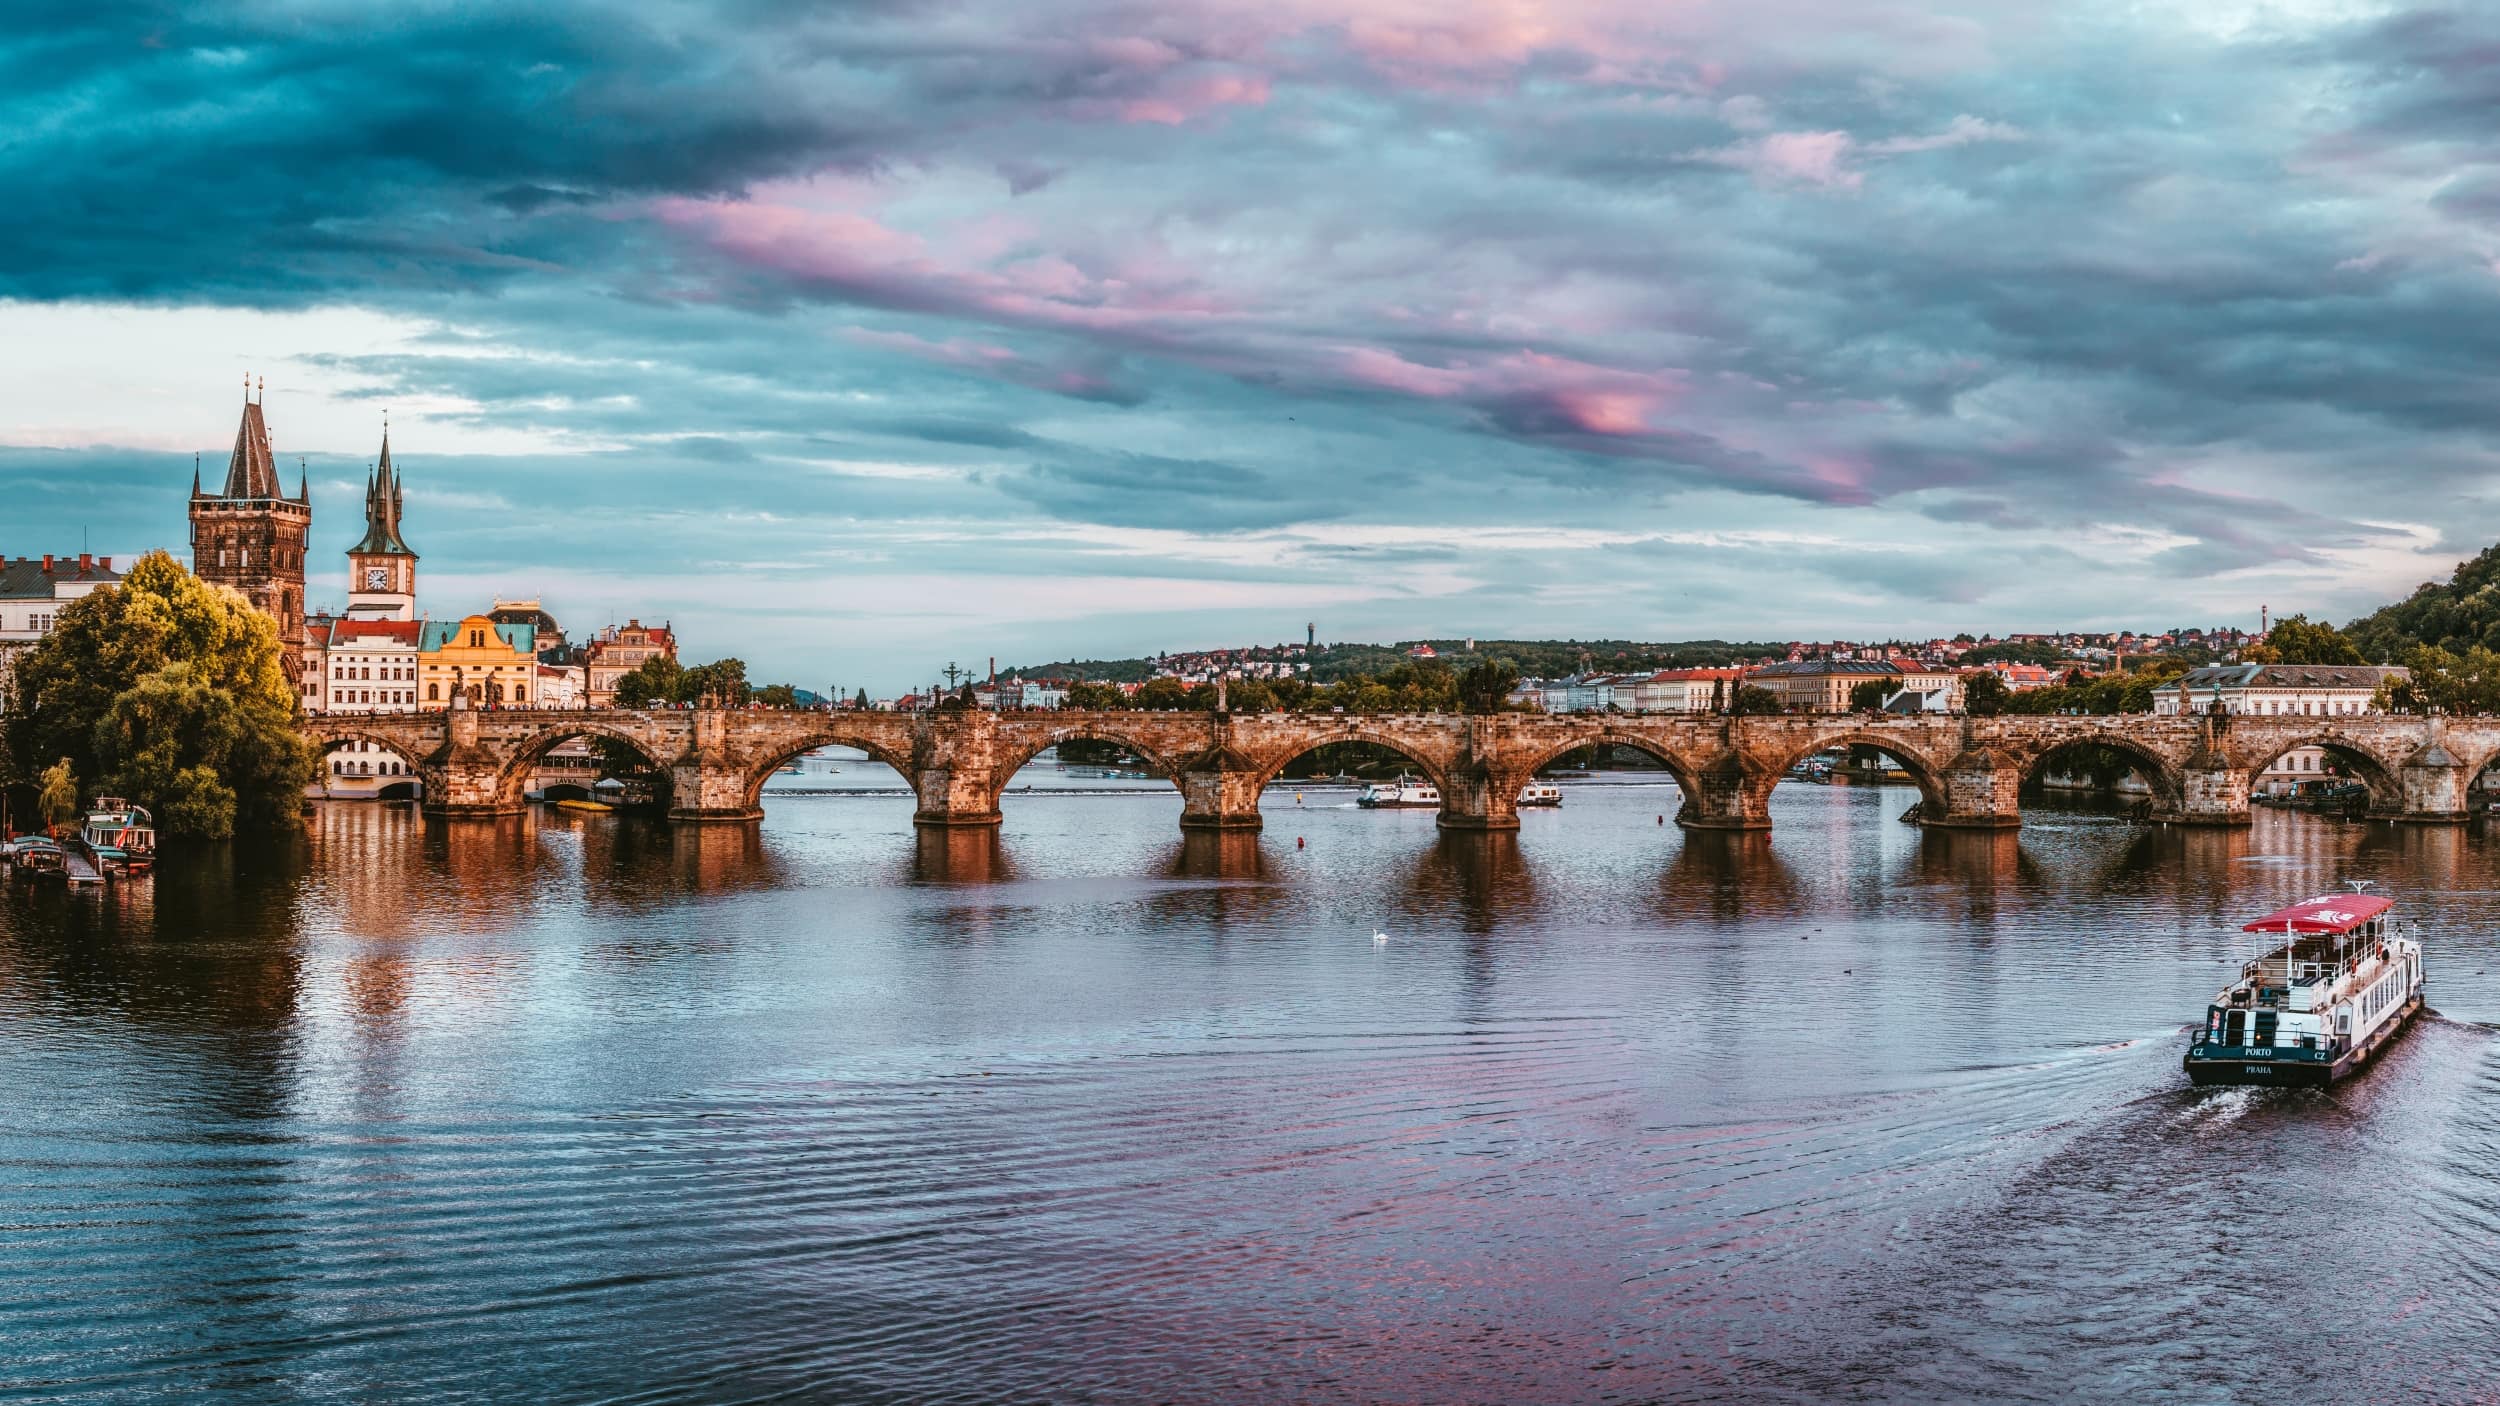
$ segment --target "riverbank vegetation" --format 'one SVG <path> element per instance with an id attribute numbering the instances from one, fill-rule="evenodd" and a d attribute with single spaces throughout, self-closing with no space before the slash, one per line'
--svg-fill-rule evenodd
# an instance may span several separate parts
<path id="1" fill-rule="evenodd" d="M 55 798 L 64 785 L 72 796 L 112 793 L 149 808 L 162 834 L 212 839 L 293 820 L 318 760 L 298 731 L 296 686 L 285 674 L 276 623 L 233 591 L 204 583 L 163 551 L 141 557 L 122 582 L 62 605 L 54 628 L 17 660 L 10 709 L 0 720 L 0 776 L 31 804 Z"/>

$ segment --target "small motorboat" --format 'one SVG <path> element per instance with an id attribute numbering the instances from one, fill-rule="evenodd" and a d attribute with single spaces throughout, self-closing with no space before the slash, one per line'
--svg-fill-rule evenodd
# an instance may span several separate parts
<path id="1" fill-rule="evenodd" d="M 1441 800 L 1437 787 L 1426 781 L 1419 781 L 1402 774 L 1393 782 L 1376 782 L 1365 786 L 1357 797 L 1357 805 L 1365 809 L 1439 807 Z"/>
<path id="2" fill-rule="evenodd" d="M 1530 781 L 1522 790 L 1515 803 L 1521 807 L 1558 807 L 1562 804 L 1563 794 L 1560 787 L 1547 782 Z"/>

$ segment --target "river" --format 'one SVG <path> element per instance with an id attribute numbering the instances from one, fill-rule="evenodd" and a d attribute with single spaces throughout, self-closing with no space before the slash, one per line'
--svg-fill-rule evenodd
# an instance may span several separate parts
<path id="1" fill-rule="evenodd" d="M 1359 812 L 1344 791 L 1272 789 L 1262 836 L 1182 837 L 1174 792 L 1029 770 L 999 832 L 915 836 L 895 777 L 855 760 L 775 782 L 761 827 L 702 829 L 564 812 L 447 828 L 392 804 L 325 803 L 303 839 L 194 852 L 108 894 L 0 893 L 0 1400 L 1122 1402 L 2489 1400 L 2500 1393 L 2500 836 L 2263 813 L 2241 833 L 2139 828 L 2089 806 L 2042 806 L 2018 835 L 1932 833 L 1897 823 L 1911 791 L 1783 784 L 1769 836 L 1680 833 L 1673 786 L 1600 775 L 1510 836 L 1441 836 L 1428 813 Z M 2252 943 L 2239 921 L 2352 876 L 2376 879 L 2425 925 L 2434 1007 L 2380 1068 L 2331 1092 L 2189 1090 L 2177 1067 L 2186 1026 Z"/>

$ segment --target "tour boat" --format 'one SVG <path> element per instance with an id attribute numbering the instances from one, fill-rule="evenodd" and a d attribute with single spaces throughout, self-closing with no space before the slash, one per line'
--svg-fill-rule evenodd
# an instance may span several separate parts
<path id="1" fill-rule="evenodd" d="M 1560 787 L 1549 783 L 1532 781 L 1524 787 L 1517 800 L 1517 805 L 1524 807 L 1535 806 L 1558 807 L 1562 802 L 1562 791 Z"/>
<path id="2" fill-rule="evenodd" d="M 99 797 L 90 807 L 83 827 L 72 844 L 92 859 L 98 869 L 108 874 L 144 872 L 152 866 L 157 841 L 148 811 L 120 798 Z"/>
<path id="3" fill-rule="evenodd" d="M 1393 782 L 1376 782 L 1367 784 L 1357 796 L 1357 805 L 1364 808 L 1387 808 L 1440 807 L 1441 801 L 1437 788 L 1428 782 L 1416 780 L 1402 774 Z"/>
<path id="4" fill-rule="evenodd" d="M 2350 893 L 2312 897 L 2245 924 L 2243 931 L 2283 936 L 2283 944 L 2244 965 L 2237 980 L 2216 997 L 2182 1064 L 2193 1083 L 2318 1087 L 2355 1074 L 2424 1008 L 2424 977 L 2417 931 L 2388 919 L 2393 900 L 2367 893 L 2364 881 Z"/>

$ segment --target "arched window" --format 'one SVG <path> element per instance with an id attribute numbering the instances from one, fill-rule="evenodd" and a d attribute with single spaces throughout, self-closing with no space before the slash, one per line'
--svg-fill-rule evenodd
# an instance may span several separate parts
<path id="1" fill-rule="evenodd" d="M 427 701 L 440 701 L 440 684 L 429 684 L 427 688 Z"/>

